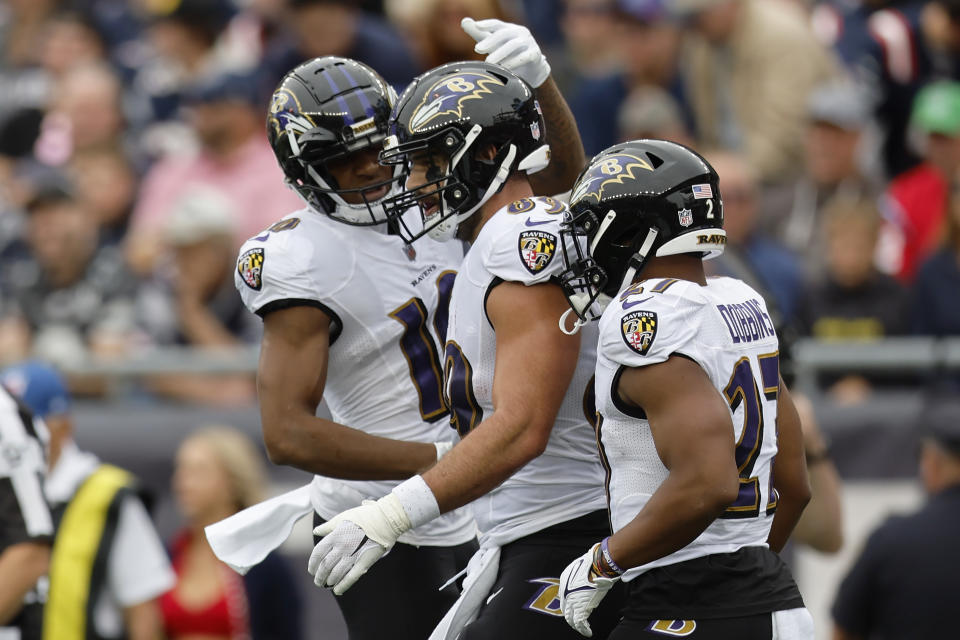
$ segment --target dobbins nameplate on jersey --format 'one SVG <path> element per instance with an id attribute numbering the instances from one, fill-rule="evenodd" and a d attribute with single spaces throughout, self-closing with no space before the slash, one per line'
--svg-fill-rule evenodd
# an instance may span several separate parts
<path id="1" fill-rule="evenodd" d="M 646 355 L 650 349 L 657 333 L 658 320 L 656 312 L 640 310 L 630 313 L 622 318 L 621 323 L 622 337 L 629 348 L 641 355 Z"/>
<path id="2" fill-rule="evenodd" d="M 524 231 L 519 235 L 518 247 L 521 259 L 526 269 L 532 274 L 537 274 L 547 267 L 553 258 L 556 250 L 557 236 L 541 231 Z"/>

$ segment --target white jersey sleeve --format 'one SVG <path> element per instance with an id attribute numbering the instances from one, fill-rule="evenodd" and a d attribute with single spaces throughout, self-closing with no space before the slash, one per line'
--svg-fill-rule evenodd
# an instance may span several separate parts
<path id="1" fill-rule="evenodd" d="M 564 268 L 560 252 L 559 227 L 566 206 L 561 202 L 548 197 L 523 198 L 505 207 L 505 215 L 499 215 L 488 222 L 491 233 L 482 235 L 477 241 L 486 245 L 480 248 L 484 251 L 483 263 L 493 276 L 503 281 L 518 282 L 528 285 L 548 282 L 560 275 Z"/>
<path id="2" fill-rule="evenodd" d="M 339 333 L 342 325 L 335 298 L 349 280 L 357 261 L 354 248 L 350 242 L 324 242 L 320 251 L 315 238 L 310 236 L 317 226 L 304 223 L 303 216 L 318 215 L 307 210 L 303 210 L 282 219 L 257 236 L 249 240 L 241 247 L 234 276 L 236 286 L 246 307 L 252 312 L 262 316 L 278 308 L 300 305 L 314 306 L 323 309 L 331 318 L 333 334 Z"/>
<path id="3" fill-rule="evenodd" d="M 696 350 L 693 344 L 697 334 L 696 317 L 690 307 L 691 283 L 670 279 L 652 279 L 635 283 L 623 291 L 618 300 L 610 305 L 612 313 L 605 313 L 601 321 L 600 338 L 600 352 L 617 364 L 632 367 L 641 367 L 666 361 L 674 353 L 696 358 Z"/>

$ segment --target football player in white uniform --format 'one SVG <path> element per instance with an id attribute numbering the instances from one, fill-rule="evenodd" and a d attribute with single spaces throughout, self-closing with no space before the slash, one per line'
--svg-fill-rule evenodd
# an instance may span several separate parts
<path id="1" fill-rule="evenodd" d="M 608 302 L 600 320 L 596 376 L 597 431 L 601 457 L 607 470 L 608 499 L 614 534 L 596 542 L 564 570 L 560 586 L 561 607 L 569 624 L 588 638 L 591 634 L 589 616 L 613 584 L 627 582 L 624 619 L 609 637 L 614 639 L 678 636 L 708 640 L 735 638 L 812 638 L 812 623 L 792 576 L 778 554 L 810 498 L 798 414 L 778 372 L 778 339 L 762 296 L 739 279 L 705 277 L 702 260 L 721 254 L 726 243 L 717 174 L 702 157 L 682 145 L 660 140 L 642 140 L 616 145 L 597 155 L 576 182 L 561 236 L 567 267 L 560 281 L 581 324 Z"/>
<path id="2" fill-rule="evenodd" d="M 577 638 L 564 623 L 558 604 L 557 583 L 567 555 L 609 532 L 601 465 L 596 453 L 592 391 L 596 337 L 595 326 L 576 336 L 560 332 L 555 319 L 568 305 L 556 279 L 563 266 L 558 254 L 559 226 L 566 206 L 557 199 L 534 197 L 527 177 L 549 162 L 542 115 L 529 85 L 507 70 L 488 63 L 450 63 L 418 77 L 397 101 L 381 161 L 403 163 L 411 169 L 405 192 L 388 200 L 387 209 L 406 234 L 465 240 L 471 244 L 454 284 L 444 356 L 444 393 L 461 440 L 434 468 L 401 484 L 383 498 L 338 515 L 315 532 L 326 537 L 316 546 L 309 565 L 317 580 L 343 593 L 406 531 L 472 501 L 482 548 L 471 562 L 462 597 L 431 637 L 435 638 Z M 411 228 L 401 216 L 412 206 L 422 211 L 423 230 Z M 608 629 L 619 619 L 615 601 L 606 606 Z"/>
<path id="3" fill-rule="evenodd" d="M 448 299 L 463 252 L 461 244 L 425 240 L 410 245 L 388 228 L 381 201 L 393 191 L 401 168 L 380 166 L 377 159 L 395 95 L 376 72 L 363 64 L 343 58 L 327 57 L 310 61 L 289 72 L 274 93 L 267 122 L 269 139 L 288 181 L 308 206 L 282 219 L 243 245 L 234 279 L 247 307 L 265 319 L 258 384 L 264 437 L 271 460 L 316 473 L 308 494 L 318 521 L 390 491 L 401 480 L 431 467 L 459 436 L 450 428 L 442 391 L 442 349 L 447 326 Z M 476 527 L 470 513 L 461 509 L 405 533 L 389 558 L 377 567 L 377 578 L 338 599 L 352 640 L 380 639 L 388 626 L 391 638 L 423 640 L 457 596 L 456 588 L 437 589 L 464 566 L 476 546 Z M 464 29 L 480 41 L 476 48 L 533 75 L 548 117 L 556 117 L 557 131 L 573 130 L 572 117 L 542 61 L 542 54 L 526 28 L 499 21 L 465 21 Z M 262 522 L 243 517 L 218 530 L 230 539 L 218 545 L 216 532 L 207 531 L 215 550 L 234 551 L 258 544 Z M 537 193 L 553 193 L 569 186 L 582 162 L 582 150 L 574 149 L 536 184 Z M 265 512 L 280 528 L 292 510 L 281 504 Z M 321 397 L 327 401 L 332 421 L 314 416 Z M 242 569 L 262 556 L 257 548 L 252 559 L 230 563 Z M 290 530 L 266 536 L 275 546 Z"/>
<path id="4" fill-rule="evenodd" d="M 265 444 L 272 461 L 314 472 L 309 496 L 318 521 L 388 491 L 401 480 L 431 466 L 456 438 L 446 423 L 447 412 L 442 398 L 439 350 L 446 328 L 446 308 L 462 250 L 427 240 L 412 247 L 387 229 L 382 208 L 374 204 L 392 189 L 396 171 L 379 166 L 377 155 L 393 101 L 390 89 L 373 69 L 353 60 L 326 56 L 304 63 L 287 74 L 274 93 L 268 117 L 268 137 L 289 182 L 308 204 L 243 244 L 234 278 L 246 306 L 265 320 L 258 375 L 258 391 Z M 402 637 L 421 640 L 457 593 L 454 588 L 442 593 L 437 588 L 463 567 L 475 544 L 475 527 L 469 513 L 460 510 L 408 533 L 380 576 L 367 590 L 337 599 L 352 639 L 381 638 L 382 622 L 368 612 L 371 602 L 394 620 Z M 325 399 L 333 420 L 315 417 L 321 398 Z M 408 578 L 411 566 L 420 570 Z"/>

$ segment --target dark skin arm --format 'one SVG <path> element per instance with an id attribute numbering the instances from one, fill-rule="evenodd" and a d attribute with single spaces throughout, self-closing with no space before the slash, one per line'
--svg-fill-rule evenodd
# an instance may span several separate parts
<path id="1" fill-rule="evenodd" d="M 493 389 L 494 414 L 488 416 L 432 468 L 423 477 L 436 498 L 442 513 L 466 504 L 492 490 L 525 464 L 542 453 L 546 446 L 558 411 L 576 368 L 580 345 L 579 336 L 567 336 L 556 330 L 556 318 L 569 306 L 559 286 L 552 284 L 525 285 L 506 281 L 494 288 L 487 300 L 487 314 L 495 329 L 497 341 Z"/>
<path id="2" fill-rule="evenodd" d="M 551 146 L 551 162 L 544 170 L 530 175 L 529 180 L 535 195 L 551 196 L 569 191 L 587 161 L 578 129 L 573 115 L 552 77 L 548 77 L 546 81 L 534 91 L 543 112 L 546 132 L 546 142 Z"/>
<path id="3" fill-rule="evenodd" d="M 863 640 L 862 636 L 850 633 L 839 627 L 835 625 L 833 631 L 832 640 Z"/>
<path id="4" fill-rule="evenodd" d="M 659 364 L 628 369 L 621 375 L 618 392 L 624 401 L 634 406 L 642 406 L 646 412 L 658 453 L 669 475 L 634 519 L 609 539 L 610 554 L 620 567 L 628 568 L 644 564 L 679 550 L 694 540 L 737 498 L 739 487 L 732 422 L 728 408 L 701 367 L 686 358 L 674 356 Z"/>
<path id="5" fill-rule="evenodd" d="M 787 387 L 781 379 L 778 397 L 777 420 L 777 436 L 778 451 L 773 465 L 774 485 L 779 495 L 777 509 L 767 541 L 771 549 L 778 552 L 782 549 L 800 518 L 811 496 L 804 454 L 803 437 L 799 415 Z"/>
<path id="6" fill-rule="evenodd" d="M 404 479 L 421 472 L 435 463 L 437 453 L 433 443 L 419 443 L 382 438 L 315 416 L 316 409 L 322 398 L 325 385 L 329 351 L 330 319 L 322 310 L 305 305 L 270 312 L 265 318 L 257 381 L 264 440 L 271 461 L 327 476 L 348 479 Z"/>

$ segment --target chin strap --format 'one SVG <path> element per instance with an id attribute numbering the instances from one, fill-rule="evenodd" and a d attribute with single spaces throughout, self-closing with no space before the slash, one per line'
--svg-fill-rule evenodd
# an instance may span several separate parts
<path id="1" fill-rule="evenodd" d="M 517 154 L 517 149 L 515 145 L 510 144 L 507 154 L 501 163 L 491 183 L 479 200 L 478 203 L 465 212 L 456 215 L 458 223 L 464 221 L 489 200 L 489 198 L 497 192 L 509 177 L 512 164 Z"/>
<path id="2" fill-rule="evenodd" d="M 632 255 L 628 262 L 628 266 L 620 285 L 620 290 L 622 290 L 632 282 L 638 270 L 644 263 L 658 235 L 658 231 L 654 228 L 650 228 L 646 237 L 640 248 L 636 253 Z"/>
<path id="3" fill-rule="evenodd" d="M 575 318 L 572 329 L 567 329 L 567 320 L 570 314 L 574 312 L 574 308 L 570 307 L 560 316 L 558 324 L 561 332 L 569 336 L 575 335 L 579 332 L 580 328 L 587 324 L 587 322 L 578 317 Z"/>
<path id="4" fill-rule="evenodd" d="M 453 238 L 460 223 L 466 220 L 472 215 L 495 194 L 509 177 L 512 165 L 517 153 L 516 145 L 511 144 L 506 155 L 489 186 L 476 204 L 466 211 L 449 216 L 429 228 L 427 234 L 433 239 L 439 241 L 446 241 Z M 425 228 L 429 225 L 429 221 L 425 219 L 424 224 Z"/>

